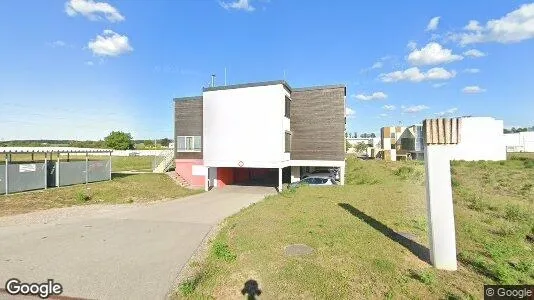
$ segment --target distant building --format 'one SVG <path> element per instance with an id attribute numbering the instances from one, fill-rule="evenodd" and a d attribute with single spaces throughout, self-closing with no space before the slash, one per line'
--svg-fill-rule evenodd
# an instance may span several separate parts
<path id="1" fill-rule="evenodd" d="M 403 152 L 410 155 L 411 159 L 424 160 L 424 150 L 425 146 L 424 144 L 423 127 L 421 124 L 417 124 L 408 127 L 404 130 L 397 142 L 398 145 L 400 142 L 400 149 L 397 151 Z"/>
<path id="2" fill-rule="evenodd" d="M 385 160 L 391 160 L 395 161 L 397 156 L 397 151 L 400 150 L 400 143 L 397 142 L 406 128 L 402 126 L 391 126 L 389 127 L 385 127 L 381 128 L 381 134 L 382 158 Z"/>
<path id="3" fill-rule="evenodd" d="M 354 146 L 358 144 L 363 143 L 372 147 L 378 147 L 378 146 L 380 143 L 380 138 L 374 137 L 376 138 L 346 138 L 347 142 Z"/>
<path id="4" fill-rule="evenodd" d="M 518 134 L 512 134 L 505 140 L 503 132 L 503 121 L 495 119 L 491 117 L 460 117 L 461 127 L 459 134 L 461 141 L 451 154 L 451 158 L 459 160 L 502 160 L 506 159 L 506 149 L 525 149 L 524 152 L 534 151 L 534 133 L 522 132 L 522 137 Z M 381 136 L 382 146 L 381 155 L 384 160 L 390 160 L 394 161 L 400 158 L 423 160 L 424 158 L 425 145 L 422 125 L 418 124 L 407 127 L 397 126 L 381 128 Z"/>
<path id="5" fill-rule="evenodd" d="M 534 132 L 521 132 L 517 133 L 512 133 L 504 134 L 504 139 L 506 147 L 507 152 L 534 152 Z"/>

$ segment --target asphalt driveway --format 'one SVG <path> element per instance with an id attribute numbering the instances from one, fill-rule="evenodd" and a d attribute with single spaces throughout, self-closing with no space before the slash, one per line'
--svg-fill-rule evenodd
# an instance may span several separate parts
<path id="1" fill-rule="evenodd" d="M 276 193 L 273 188 L 253 186 L 229 186 L 224 189 L 212 191 L 176 200 L 142 205 L 128 205 L 77 207 L 50 210 L 16 216 L 0 218 L 0 283 L 2 287 L 9 278 L 17 278 L 24 282 L 45 282 L 50 278 L 63 285 L 63 296 L 97 299 L 163 299 L 168 295 L 178 274 L 210 230 L 224 218 L 255 202 L 260 201 L 266 195 Z M 0 299 L 8 296 L 0 290 Z"/>

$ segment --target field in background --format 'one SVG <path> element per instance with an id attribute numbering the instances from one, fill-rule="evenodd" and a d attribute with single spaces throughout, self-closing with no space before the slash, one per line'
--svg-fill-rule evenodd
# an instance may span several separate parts
<path id="1" fill-rule="evenodd" d="M 128 156 L 122 157 L 116 156 L 112 156 L 112 172 L 129 171 L 152 171 L 152 162 L 154 158 L 151 156 Z M 32 161 L 31 154 L 12 154 L 12 161 L 16 163 L 31 163 Z M 88 155 L 89 160 L 109 160 L 109 155 Z M 85 155 L 70 155 L 70 161 L 85 161 Z M 40 153 L 41 154 L 34 154 L 34 162 L 44 162 L 44 154 Z M 61 155 L 61 161 L 67 161 L 67 155 Z M 6 164 L 3 156 L 0 161 L 0 165 Z M 53 160 L 57 160 L 57 154 L 53 156 Z M 50 156 L 48 158 L 50 161 Z"/>
<path id="2" fill-rule="evenodd" d="M 246 281 L 255 280 L 262 292 L 260 297 L 285 299 L 318 298 L 324 299 L 373 298 L 459 299 L 472 298 L 483 298 L 483 283 L 517 284 L 534 282 L 534 244 L 527 239 L 527 235 L 534 235 L 534 159 L 516 156 L 512 160 L 501 162 L 454 162 L 452 166 L 459 270 L 455 272 L 439 271 L 431 267 L 428 261 L 428 239 L 424 182 L 424 164 L 415 161 L 401 162 L 361 161 L 352 157 L 347 160 L 346 186 L 321 188 L 303 187 L 296 190 L 289 190 L 258 203 L 227 219 L 218 235 L 211 242 L 206 260 L 191 263 L 197 274 L 180 285 L 174 296 L 178 298 L 239 298 Z M 283 249 L 289 244 L 305 244 L 314 248 L 314 254 L 300 256 L 286 256 Z"/>

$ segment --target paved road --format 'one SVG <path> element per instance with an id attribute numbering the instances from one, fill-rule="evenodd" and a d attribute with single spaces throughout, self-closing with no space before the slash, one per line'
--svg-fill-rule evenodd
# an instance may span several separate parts
<path id="1" fill-rule="evenodd" d="M 25 282 L 45 282 L 49 277 L 63 285 L 65 296 L 95 299 L 164 299 L 169 292 L 180 270 L 186 263 L 212 227 L 228 216 L 274 192 L 273 188 L 261 187 L 232 186 L 180 199 L 146 205 L 132 205 L 81 207 L 51 210 L 10 217 L 0 218 L 0 287 L 10 278 L 18 278 Z M 0 300 L 8 296 L 0 291 Z"/>

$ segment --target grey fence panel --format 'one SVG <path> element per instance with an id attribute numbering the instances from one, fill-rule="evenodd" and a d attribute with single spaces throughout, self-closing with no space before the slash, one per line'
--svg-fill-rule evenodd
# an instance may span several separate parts
<path id="1" fill-rule="evenodd" d="M 33 190 L 40 189 L 44 189 L 46 184 L 45 178 L 46 174 L 46 168 L 44 163 L 32 163 L 30 164 L 14 164 L 8 165 L 8 192 L 10 193 Z"/>
<path id="2" fill-rule="evenodd" d="M 74 162 L 60 162 L 59 171 L 56 165 L 56 181 L 58 176 L 57 175 L 59 172 L 59 185 L 62 186 L 77 184 L 84 183 L 86 182 L 86 174 L 85 176 L 86 169 L 86 165 L 85 161 L 78 161 Z"/>
<path id="3" fill-rule="evenodd" d="M 110 179 L 110 164 L 109 160 L 101 161 L 89 161 L 88 164 L 88 182 L 92 182 L 108 180 Z"/>
<path id="4" fill-rule="evenodd" d="M 0 165 L 0 195 L 3 194 L 5 194 L 5 165 Z"/>

